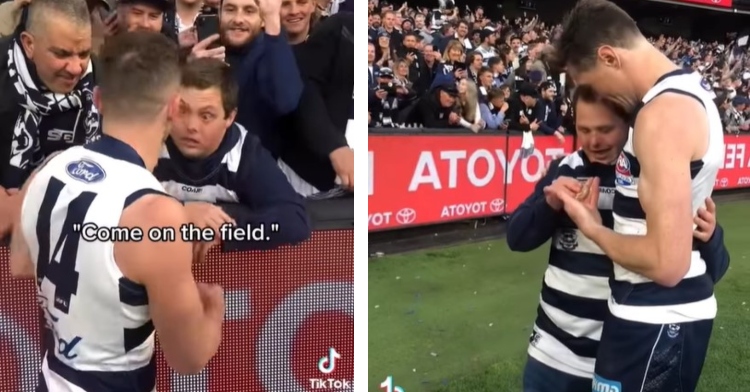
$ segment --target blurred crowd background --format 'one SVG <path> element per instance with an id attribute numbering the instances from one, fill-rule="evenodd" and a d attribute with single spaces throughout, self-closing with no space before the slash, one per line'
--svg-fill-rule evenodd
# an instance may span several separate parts
<path id="1" fill-rule="evenodd" d="M 559 22 L 572 1 L 518 0 L 480 3 L 476 1 L 444 0 L 438 2 L 398 3 L 370 0 L 368 5 L 369 43 L 368 48 L 369 124 L 371 128 L 436 128 L 485 132 L 529 131 L 535 134 L 554 135 L 560 139 L 574 131 L 574 119 L 570 103 L 572 86 L 561 71 L 549 68 L 547 46 L 560 30 Z M 652 42 L 679 65 L 702 74 L 715 91 L 717 104 L 722 112 L 726 133 L 750 132 L 750 53 L 747 39 L 750 6 L 735 0 L 735 9 L 694 8 L 695 4 L 675 2 L 668 4 L 644 0 L 635 2 L 615 1 L 632 15 Z"/>

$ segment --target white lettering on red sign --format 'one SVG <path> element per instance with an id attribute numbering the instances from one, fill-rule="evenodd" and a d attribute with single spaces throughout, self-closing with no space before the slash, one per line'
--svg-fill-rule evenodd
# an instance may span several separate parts
<path id="1" fill-rule="evenodd" d="M 368 155 L 369 161 L 368 166 L 369 164 L 368 192 L 368 196 L 372 196 L 374 193 L 374 181 L 375 175 L 374 162 L 375 158 L 374 156 L 374 152 L 370 151 L 369 151 Z"/>
<path id="2" fill-rule="evenodd" d="M 454 189 L 458 187 L 459 161 L 467 160 L 465 176 L 474 187 L 483 187 L 488 185 L 494 177 L 498 167 L 504 172 L 508 184 L 513 183 L 513 175 L 516 165 L 520 162 L 520 170 L 524 181 L 534 183 L 540 179 L 546 165 L 552 158 L 564 154 L 564 147 L 546 148 L 543 153 L 536 148 L 533 154 L 527 158 L 521 158 L 521 149 L 515 150 L 509 162 L 502 148 L 492 151 L 485 149 L 479 149 L 474 151 L 469 155 L 467 150 L 452 150 L 439 152 L 439 159 L 448 162 L 448 168 L 447 189 Z M 428 185 L 437 190 L 443 189 L 443 181 L 437 168 L 433 151 L 423 151 L 420 155 L 407 191 L 413 192 L 423 185 Z M 484 160 L 488 170 L 480 178 L 475 169 L 480 160 Z M 536 171 L 532 173 L 528 164 L 533 160 L 535 161 Z"/>
<path id="3" fill-rule="evenodd" d="M 441 218 L 452 217 L 459 217 L 467 215 L 474 215 L 483 213 L 486 211 L 487 201 L 481 201 L 483 202 L 463 203 L 456 204 L 450 205 L 445 205 L 442 209 Z"/>
<path id="4" fill-rule="evenodd" d="M 723 164 L 723 168 L 728 169 L 741 169 L 750 166 L 745 160 L 745 151 L 746 147 L 744 143 L 729 143 L 725 145 L 725 158 Z"/>
<path id="5" fill-rule="evenodd" d="M 391 219 L 392 215 L 392 212 L 381 212 L 377 213 L 373 213 L 368 215 L 368 226 L 377 227 L 383 225 L 390 224 Z"/>

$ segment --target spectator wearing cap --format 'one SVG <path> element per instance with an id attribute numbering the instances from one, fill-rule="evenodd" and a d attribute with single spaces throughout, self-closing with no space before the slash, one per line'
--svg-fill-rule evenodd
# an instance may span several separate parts
<path id="1" fill-rule="evenodd" d="M 750 99 L 742 96 L 735 96 L 731 99 L 732 107 L 727 112 L 726 116 L 727 130 L 734 133 L 742 131 L 746 131 L 750 130 L 750 127 L 747 122 L 745 111 L 750 103 Z"/>
<path id="2" fill-rule="evenodd" d="M 377 34 L 377 39 L 375 42 L 376 51 L 377 65 L 381 67 L 390 67 L 391 63 L 395 58 L 395 54 L 391 44 L 391 36 L 385 29 L 381 28 Z"/>
<path id="3" fill-rule="evenodd" d="M 371 118 L 371 122 L 370 126 L 377 127 L 395 127 L 399 124 L 396 123 L 398 111 L 404 107 L 400 102 L 397 89 L 398 87 L 394 82 L 394 76 L 393 71 L 389 68 L 381 68 L 377 80 L 376 86 L 370 90 L 368 101 L 368 108 Z"/>
<path id="4" fill-rule="evenodd" d="M 555 84 L 549 80 L 541 83 L 539 88 L 540 96 L 540 100 L 544 106 L 544 114 L 543 119 L 539 124 L 539 131 L 544 134 L 556 136 L 561 143 L 564 141 L 564 130 L 562 126 L 562 116 L 558 109 L 556 98 L 557 96 L 557 90 Z"/>
<path id="5" fill-rule="evenodd" d="M 532 85 L 524 82 L 519 88 L 517 94 L 509 102 L 509 111 L 506 117 L 509 121 L 509 130 L 532 131 L 537 131 L 544 119 L 545 106 L 539 96 L 537 89 Z"/>
<path id="6" fill-rule="evenodd" d="M 409 18 L 407 18 L 401 21 L 401 32 L 405 34 L 408 33 L 412 32 L 414 28 L 413 23 L 413 19 Z"/>
<path id="7" fill-rule="evenodd" d="M 490 59 L 497 56 L 496 50 L 494 46 L 496 43 L 496 32 L 490 29 L 486 28 L 480 31 L 480 45 L 476 48 L 476 52 L 480 53 L 483 59 L 483 64 L 487 66 Z"/>
<path id="8" fill-rule="evenodd" d="M 506 131 L 508 128 L 508 123 L 506 120 L 506 114 L 509 108 L 509 104 L 506 100 L 504 91 L 498 88 L 493 88 L 488 91 L 486 103 L 480 103 L 479 107 L 482 119 L 486 124 L 485 128 L 489 130 L 497 130 Z"/>
<path id="9" fill-rule="evenodd" d="M 426 94 L 420 98 L 414 107 L 409 107 L 410 111 L 405 116 L 405 123 L 410 124 L 419 124 L 427 128 L 455 128 L 460 127 L 460 123 L 461 117 L 454 110 L 458 94 L 458 90 L 455 81 L 451 81 L 437 85 Z"/>

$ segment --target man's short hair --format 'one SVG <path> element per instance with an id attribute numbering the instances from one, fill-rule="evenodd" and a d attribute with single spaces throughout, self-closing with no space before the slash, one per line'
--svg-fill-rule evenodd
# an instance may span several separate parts
<path id="1" fill-rule="evenodd" d="M 28 7 L 28 17 L 25 23 L 25 29 L 33 34 L 37 33 L 50 24 L 46 17 L 51 13 L 61 16 L 73 23 L 83 26 L 89 26 L 91 21 L 86 0 L 33 0 Z"/>
<path id="2" fill-rule="evenodd" d="M 636 23 L 626 12 L 613 3 L 607 0 L 580 0 L 563 20 L 562 31 L 554 45 L 555 51 L 555 65 L 561 69 L 570 66 L 583 71 L 595 66 L 598 48 L 604 45 L 622 48 L 630 48 L 635 43 L 634 39 L 641 35 Z"/>
<path id="3" fill-rule="evenodd" d="M 221 94 L 223 108 L 227 117 L 237 108 L 238 92 L 238 87 L 234 80 L 231 68 L 220 60 L 208 58 L 202 58 L 188 62 L 183 66 L 181 82 L 181 87 L 194 88 L 200 90 L 206 90 L 212 88 L 218 88 Z"/>
<path id="4" fill-rule="evenodd" d="M 577 106 L 579 102 L 594 104 L 598 103 L 602 104 L 614 113 L 618 117 L 626 123 L 630 122 L 630 116 L 627 110 L 619 104 L 603 96 L 597 92 L 589 85 L 580 85 L 575 88 L 572 100 L 572 106 L 574 117 L 577 110 Z"/>
<path id="5" fill-rule="evenodd" d="M 494 87 L 489 90 L 487 94 L 487 98 L 490 102 L 491 101 L 500 97 L 505 98 L 505 93 L 503 89 L 499 87 Z"/>
<path id="6" fill-rule="evenodd" d="M 137 119 L 146 120 L 154 118 L 170 101 L 170 91 L 176 91 L 180 78 L 180 62 L 177 44 L 162 34 L 151 32 L 125 32 L 107 39 L 100 52 L 97 74 L 98 84 L 105 116 L 121 119 Z"/>

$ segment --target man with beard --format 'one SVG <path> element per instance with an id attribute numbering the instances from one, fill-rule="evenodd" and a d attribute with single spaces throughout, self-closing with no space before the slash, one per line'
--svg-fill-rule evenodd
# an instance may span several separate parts
<path id="1" fill-rule="evenodd" d="M 18 200 L 6 193 L 20 187 L 35 167 L 52 153 L 94 140 L 100 136 L 99 115 L 93 104 L 92 95 L 94 86 L 93 65 L 90 60 L 92 28 L 86 0 L 34 0 L 29 7 L 27 23 L 17 34 L 0 39 L 0 100 L 0 134 L 2 138 L 3 156 L 7 157 L 0 162 L 0 237 L 6 235 L 9 229 L 11 213 L 19 208 Z"/>
<path id="2" fill-rule="evenodd" d="M 303 88 L 299 71 L 293 52 L 281 27 L 281 0 L 224 0 L 220 8 L 220 41 L 226 48 L 226 62 L 230 65 L 239 88 L 238 112 L 236 120 L 251 132 L 259 136 L 264 146 L 275 155 L 278 150 L 278 138 L 273 135 L 278 126 L 281 117 L 290 113 L 297 108 Z M 208 49 L 205 40 L 195 45 L 192 54 L 194 58 L 213 57 L 211 51 L 217 49 Z"/>

